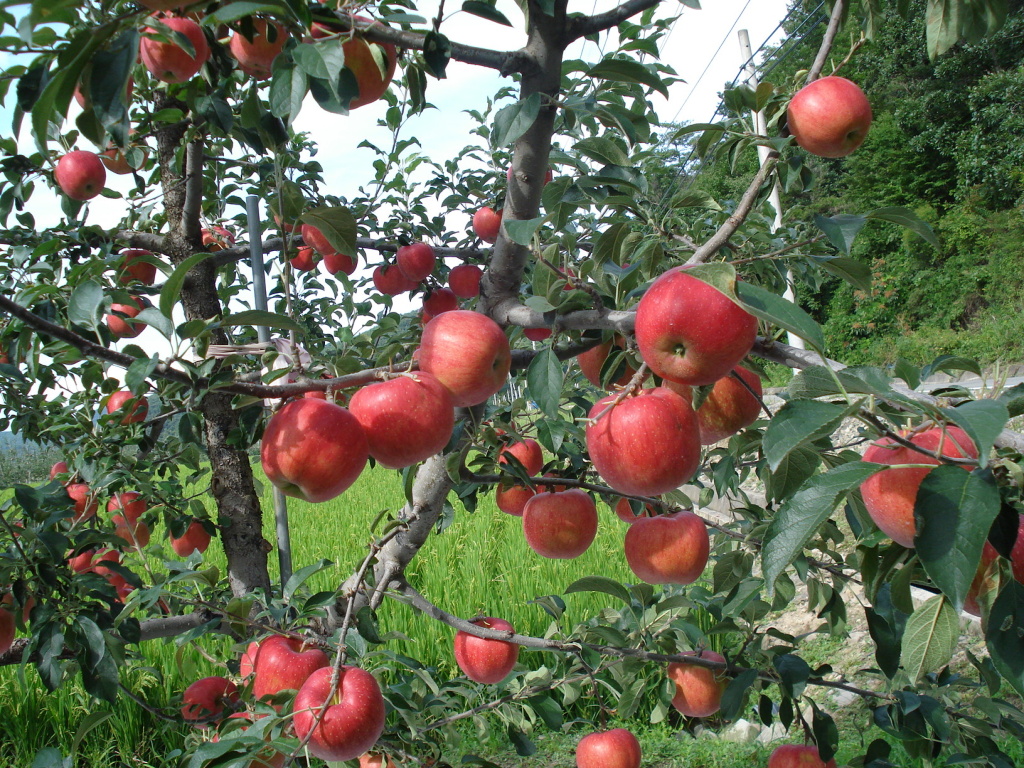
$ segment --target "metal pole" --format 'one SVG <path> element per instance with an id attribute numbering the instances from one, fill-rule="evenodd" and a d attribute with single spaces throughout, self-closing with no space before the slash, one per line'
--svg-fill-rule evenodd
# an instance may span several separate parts
<path id="1" fill-rule="evenodd" d="M 250 248 L 250 263 L 253 275 L 253 290 L 257 309 L 268 311 L 267 295 L 261 239 L 261 232 L 259 208 L 259 197 L 250 194 L 246 200 L 246 207 Z M 286 496 L 276 485 L 273 489 L 273 496 L 280 577 L 282 589 L 292 574 L 292 560 Z M 258 341 L 266 343 L 270 340 L 269 327 L 257 326 Z"/>
<path id="2" fill-rule="evenodd" d="M 738 34 L 741 51 L 747 74 L 746 83 L 755 89 L 759 83 L 752 57 L 752 50 L 747 29 L 740 29 Z M 772 228 L 773 233 L 782 226 L 781 199 L 781 193 L 779 179 L 775 174 L 769 200 L 775 212 Z M 753 116 L 757 133 L 761 135 L 767 135 L 767 127 L 766 118 L 763 112 L 755 112 Z M 793 279 L 792 272 L 787 269 L 786 276 L 786 288 L 784 294 L 784 298 L 795 303 L 796 299 L 793 287 Z M 787 341 L 790 345 L 805 350 L 805 344 L 803 339 L 787 332 Z M 770 151 L 768 147 L 758 145 L 757 149 L 760 166 L 765 163 Z"/>

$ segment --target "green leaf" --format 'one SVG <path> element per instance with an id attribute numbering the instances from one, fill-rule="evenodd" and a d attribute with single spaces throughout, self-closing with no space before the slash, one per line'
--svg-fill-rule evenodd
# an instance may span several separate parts
<path id="1" fill-rule="evenodd" d="M 596 136 L 581 140 L 574 145 L 574 150 L 602 164 L 611 165 L 627 166 L 631 164 L 628 155 L 616 141 L 608 137 Z"/>
<path id="2" fill-rule="evenodd" d="M 332 246 L 340 253 L 354 258 L 357 254 L 356 240 L 357 236 L 357 227 L 355 219 L 349 208 L 342 206 L 314 208 L 302 215 L 301 220 L 318 228 Z"/>
<path id="3" fill-rule="evenodd" d="M 270 13 L 285 14 L 289 11 L 288 4 L 282 0 L 234 0 L 205 17 L 204 23 L 211 25 L 224 24 L 237 21 L 261 13 Z"/>
<path id="4" fill-rule="evenodd" d="M 296 66 L 308 77 L 321 79 L 330 84 L 337 84 L 345 64 L 345 58 L 343 48 L 336 39 L 322 42 L 302 43 L 293 50 L 293 58 Z"/>
<path id="5" fill-rule="evenodd" d="M 739 712 L 746 698 L 747 693 L 758 677 L 757 670 L 747 669 L 731 680 L 727 686 L 721 698 L 721 715 L 726 720 L 733 720 Z"/>
<path id="6" fill-rule="evenodd" d="M 559 404 L 564 378 L 564 373 L 561 363 L 552 349 L 546 348 L 538 353 L 530 363 L 527 371 L 526 380 L 529 397 L 535 401 L 540 409 L 550 418 L 558 418 Z"/>
<path id="7" fill-rule="evenodd" d="M 146 307 L 137 315 L 135 319 L 157 329 L 165 338 L 170 338 L 175 330 L 172 321 L 155 308 Z"/>
<path id="8" fill-rule="evenodd" d="M 984 470 L 969 472 L 953 465 L 941 465 L 929 472 L 918 489 L 914 511 L 917 529 L 914 541 L 914 547 L 928 575 L 950 600 L 956 612 L 961 611 L 968 590 L 977 571 L 986 538 L 1000 508 L 1000 495 L 991 472 Z"/>
<path id="9" fill-rule="evenodd" d="M 849 256 L 854 239 L 866 223 L 865 217 L 853 215 L 842 214 L 831 217 L 826 217 L 819 215 L 815 215 L 814 220 L 815 225 L 825 234 L 829 241 L 836 249 Z"/>
<path id="10" fill-rule="evenodd" d="M 520 245 L 529 245 L 535 233 L 539 228 L 545 219 L 544 215 L 530 220 L 516 220 L 509 218 L 503 218 L 502 224 L 509 238 L 514 242 Z M 538 267 L 539 270 L 550 272 L 546 267 Z"/>
<path id="11" fill-rule="evenodd" d="M 766 583 L 766 589 L 769 599 L 774 594 L 774 582 L 783 571 L 802 551 L 805 545 L 847 494 L 856 489 L 869 477 L 885 467 L 876 464 L 855 461 L 840 465 L 812 478 L 779 508 L 766 533 L 762 553 L 762 569 Z"/>
<path id="12" fill-rule="evenodd" d="M 812 699 L 811 704 L 813 710 L 812 729 L 817 747 L 820 760 L 828 763 L 839 749 L 839 736 L 838 729 L 833 719 L 828 713 L 821 710 Z"/>
<path id="13" fill-rule="evenodd" d="M 771 420 L 763 437 L 763 450 L 771 470 L 775 471 L 787 455 L 793 450 L 819 437 L 832 432 L 848 412 L 846 407 L 830 403 L 804 400 L 793 400 L 784 404 Z"/>
<path id="14" fill-rule="evenodd" d="M 68 320 L 71 324 L 84 326 L 93 330 L 97 327 L 99 310 L 104 298 L 102 287 L 98 283 L 88 280 L 77 285 L 71 294 L 68 305 Z"/>
<path id="15" fill-rule="evenodd" d="M 538 116 L 541 104 L 541 98 L 539 93 L 535 93 L 513 104 L 505 106 L 495 114 L 493 129 L 491 135 L 491 143 L 493 147 L 498 148 L 509 146 L 515 142 L 531 127 Z"/>
<path id="16" fill-rule="evenodd" d="M 824 334 L 820 326 L 802 308 L 780 296 L 746 282 L 737 282 L 735 289 L 743 307 L 749 312 L 759 318 L 775 325 L 805 340 L 820 352 L 824 350 L 825 344 Z"/>
<path id="17" fill-rule="evenodd" d="M 1024 634 L 1021 629 L 1024 625 L 1024 586 L 1014 580 L 1009 580 L 993 603 L 985 632 L 986 643 L 994 663 L 998 670 L 1020 695 L 1024 695 Z"/>
<path id="18" fill-rule="evenodd" d="M 226 315 L 217 323 L 222 327 L 251 326 L 259 326 L 283 329 L 303 333 L 306 329 L 299 323 L 285 315 L 259 310 L 248 310 L 242 312 Z"/>
<path id="19" fill-rule="evenodd" d="M 69 758 L 73 760 L 78 751 L 85 736 L 92 730 L 113 716 L 113 712 L 101 710 L 102 711 L 91 712 L 82 719 L 77 728 L 72 744 L 71 752 Z"/>
<path id="20" fill-rule="evenodd" d="M 496 9 L 494 4 L 477 0 L 466 0 L 462 6 L 462 10 L 473 15 L 510 27 L 513 26 L 506 16 Z"/>
<path id="21" fill-rule="evenodd" d="M 1016 417 L 1024 414 L 1024 382 L 1004 391 L 998 397 L 997 401 L 1003 404 L 1006 408 L 1010 417 Z"/>
<path id="22" fill-rule="evenodd" d="M 774 658 L 773 663 L 779 675 L 780 686 L 788 697 L 795 699 L 800 697 L 811 674 L 811 669 L 805 660 L 793 654 L 783 654 Z"/>
<path id="23" fill-rule="evenodd" d="M 908 619 L 902 642 L 901 655 L 904 668 L 912 680 L 916 682 L 926 674 L 937 670 L 949 662 L 957 646 L 959 635 L 959 624 L 958 615 L 944 595 L 936 595 L 920 605 Z"/>
<path id="24" fill-rule="evenodd" d="M 530 738 L 522 731 L 510 725 L 509 724 L 507 731 L 509 738 L 515 749 L 517 754 L 522 757 L 529 757 L 536 753 L 536 746 Z"/>
<path id="25" fill-rule="evenodd" d="M 557 731 L 561 729 L 563 720 L 561 708 L 550 696 L 546 695 L 535 696 L 528 699 L 528 703 L 541 718 L 550 730 Z"/>
<path id="26" fill-rule="evenodd" d="M 931 226 L 918 217 L 912 210 L 902 207 L 895 206 L 880 208 L 865 214 L 865 218 L 886 221 L 897 224 L 911 230 L 937 249 L 941 247 L 940 243 Z"/>
<path id="27" fill-rule="evenodd" d="M 269 109 L 272 114 L 291 123 L 299 114 L 304 99 L 309 89 L 309 82 L 305 73 L 287 56 L 277 56 L 272 65 L 272 76 L 269 94 Z"/>
<path id="28" fill-rule="evenodd" d="M 286 583 L 283 590 L 283 600 L 290 601 L 299 587 L 309 578 L 314 574 L 326 568 L 330 567 L 333 563 L 325 558 L 318 561 L 318 562 L 308 565 L 293 573 Z"/>
<path id="29" fill-rule="evenodd" d="M 159 302 L 159 308 L 164 317 L 171 318 L 173 307 L 180 297 L 182 286 L 189 271 L 204 260 L 211 257 L 211 253 L 198 253 L 188 258 L 176 267 L 168 278 L 161 290 Z"/>
<path id="30" fill-rule="evenodd" d="M 667 86 L 656 73 L 644 65 L 634 60 L 611 58 L 606 58 L 585 73 L 586 77 L 626 83 L 635 83 L 649 86 L 667 97 L 668 92 Z"/>
<path id="31" fill-rule="evenodd" d="M 969 358 L 951 355 L 940 355 L 933 361 L 923 367 L 920 374 L 922 379 L 926 379 L 937 373 L 946 372 L 968 371 L 978 376 L 982 376 L 982 371 L 977 361 Z"/>
<path id="32" fill-rule="evenodd" d="M 1000 434 L 1009 418 L 1009 413 L 1005 405 L 995 400 L 984 399 L 967 402 L 955 408 L 942 408 L 942 413 L 962 428 L 974 442 L 979 454 L 979 465 L 982 469 L 987 465 L 989 453 L 995 440 Z"/>
<path id="33" fill-rule="evenodd" d="M 451 57 L 452 46 L 447 37 L 431 29 L 425 33 L 423 53 L 424 62 L 429 72 L 439 79 L 444 79 L 447 64 Z"/>
<path id="34" fill-rule="evenodd" d="M 356 613 L 356 626 L 359 633 L 366 641 L 375 644 L 382 644 L 384 641 L 380 635 L 376 614 L 369 606 L 362 606 Z"/>
<path id="35" fill-rule="evenodd" d="M 871 290 L 872 278 L 871 270 L 868 265 L 853 258 L 837 257 L 823 259 L 819 262 L 822 268 L 826 271 L 860 290 L 867 291 Z"/>
<path id="36" fill-rule="evenodd" d="M 159 362 L 159 356 L 154 354 L 152 358 L 141 358 L 134 361 L 128 368 L 125 373 L 125 384 L 132 393 L 136 395 L 141 395 L 144 391 L 145 382 L 155 369 Z"/>
<path id="37" fill-rule="evenodd" d="M 607 594 L 622 600 L 626 606 L 631 605 L 631 599 L 628 591 L 622 584 L 609 578 L 597 576 L 589 576 L 577 580 L 565 589 L 564 594 L 569 594 L 581 592 L 597 592 Z"/>

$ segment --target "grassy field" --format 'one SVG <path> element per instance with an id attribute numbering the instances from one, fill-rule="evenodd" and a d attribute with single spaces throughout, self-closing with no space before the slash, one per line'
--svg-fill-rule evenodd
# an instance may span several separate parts
<path id="1" fill-rule="evenodd" d="M 85 730 L 108 712 L 74 683 L 48 694 L 34 669 L 0 668 L 0 767 L 31 768 L 37 751 L 48 746 L 67 756 L 77 749 L 74 765 L 119 768 L 162 768 L 179 765 L 180 750 L 190 742 L 204 738 L 200 732 L 162 719 L 161 714 L 174 716 L 181 690 L 197 678 L 225 671 L 211 660 L 227 660 L 234 652 L 228 639 L 206 636 L 200 645 L 178 645 L 174 640 L 148 642 L 139 651 L 146 666 L 125 676 L 124 685 L 149 705 L 149 712 L 124 696 L 92 730 Z M 621 551 L 625 526 L 602 504 L 597 541 L 582 557 L 571 561 L 550 561 L 536 555 L 524 544 L 520 520 L 499 512 L 487 496 L 472 515 L 459 508 L 452 523 L 442 535 L 432 536 L 407 573 L 411 583 L 433 602 L 459 616 L 496 615 L 507 619 L 521 632 L 543 636 L 552 618 L 529 600 L 561 591 L 584 575 L 601 575 L 624 581 L 633 581 Z M 335 564 L 310 577 L 311 590 L 333 590 L 365 556 L 372 522 L 382 510 L 396 511 L 404 501 L 399 474 L 379 469 L 365 472 L 351 489 L 334 501 L 314 506 L 288 499 L 296 566 L 326 558 Z M 770 748 L 757 744 L 734 744 L 709 737 L 693 738 L 673 719 L 658 726 L 630 723 L 643 742 L 645 768 L 747 768 L 765 765 Z M 453 631 L 390 599 L 379 612 L 381 630 L 403 633 L 409 641 L 393 641 L 388 647 L 437 667 L 440 678 L 457 673 L 452 652 Z M 537 733 L 537 755 L 518 759 L 505 744 L 477 742 L 467 728 L 461 749 L 477 752 L 508 768 L 542 765 L 558 768 L 574 767 L 573 749 L 587 724 L 578 723 L 567 733 Z M 861 751 L 880 731 L 863 732 L 864 711 L 854 706 L 836 714 L 842 739 L 839 764 Z M 605 596 L 584 593 L 563 596 L 568 607 L 564 620 L 570 626 L 607 605 Z M 224 565 L 224 554 L 216 540 L 207 553 L 207 564 Z M 527 666 L 545 663 L 538 652 L 524 652 L 519 659 Z M 1024 766 L 1024 752 L 1017 743 L 1002 746 Z M 921 766 L 897 750 L 892 758 L 899 766 Z M 265 509 L 272 509 L 269 484 L 264 484 Z M 268 520 L 266 537 L 273 541 L 273 525 Z M 157 528 L 154 539 L 166 534 Z M 640 721 L 647 720 L 641 707 Z"/>

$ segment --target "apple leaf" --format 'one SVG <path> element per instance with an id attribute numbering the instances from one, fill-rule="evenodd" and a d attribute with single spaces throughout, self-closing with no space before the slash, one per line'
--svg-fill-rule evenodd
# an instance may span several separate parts
<path id="1" fill-rule="evenodd" d="M 805 660 L 794 654 L 784 654 L 773 658 L 773 664 L 779 676 L 779 685 L 788 698 L 796 699 L 800 697 L 811 674 L 811 668 Z"/>
<path id="2" fill-rule="evenodd" d="M 828 713 L 821 710 L 813 700 L 810 701 L 813 712 L 812 721 L 812 729 L 820 760 L 826 763 L 830 761 L 837 751 L 839 746 L 839 736 L 838 729 L 833 718 Z"/>
<path id="3" fill-rule="evenodd" d="M 762 553 L 762 567 L 769 599 L 773 596 L 775 580 L 801 552 L 808 541 L 846 495 L 857 488 L 869 477 L 885 467 L 881 465 L 859 461 L 855 461 L 840 465 L 813 477 L 781 506 L 771 522 L 765 535 Z"/>
<path id="4" fill-rule="evenodd" d="M 538 353 L 530 363 L 526 375 L 527 390 L 530 398 L 536 402 L 541 411 L 551 418 L 558 418 L 559 405 L 564 379 L 564 374 L 561 364 L 553 350 L 549 348 L 545 348 Z"/>
<path id="5" fill-rule="evenodd" d="M 524 99 L 504 107 L 495 114 L 493 130 L 490 138 L 492 146 L 496 148 L 510 146 L 520 138 L 532 126 L 540 111 L 541 101 L 539 93 L 534 93 Z"/>
<path id="6" fill-rule="evenodd" d="M 621 253 L 627 237 L 630 233 L 629 227 L 624 223 L 616 223 L 609 227 L 597 237 L 592 254 L 593 261 L 597 264 L 616 263 L 621 263 Z"/>
<path id="7" fill-rule="evenodd" d="M 338 252 L 351 257 L 357 257 L 356 239 L 357 235 L 357 228 L 354 216 L 347 207 L 340 206 L 315 208 L 302 215 L 301 220 L 318 228 L 328 241 Z"/>
<path id="8" fill-rule="evenodd" d="M 333 565 L 332 562 L 326 559 L 321 560 L 304 567 L 292 574 L 284 586 L 282 595 L 285 602 L 290 601 L 299 587 L 309 578 L 314 574 Z"/>
<path id="9" fill-rule="evenodd" d="M 299 113 L 304 99 L 309 89 L 309 82 L 306 74 L 287 56 L 277 56 L 272 65 L 272 77 L 269 95 L 269 106 L 271 114 L 277 117 L 292 122 Z"/>
<path id="10" fill-rule="evenodd" d="M 817 262 L 824 270 L 848 283 L 855 288 L 865 291 L 869 291 L 872 283 L 871 269 L 868 265 L 856 259 L 843 257 L 830 257 L 821 259 Z"/>
<path id="11" fill-rule="evenodd" d="M 98 322 L 98 312 L 104 298 L 102 287 L 98 283 L 88 280 L 77 285 L 71 294 L 68 305 L 68 320 L 71 324 L 83 326 L 95 330 Z"/>
<path id="12" fill-rule="evenodd" d="M 479 0 L 466 0 L 462 6 L 462 10 L 468 13 L 509 27 L 513 26 L 506 16 L 496 9 L 493 3 L 483 2 Z"/>
<path id="13" fill-rule="evenodd" d="M 226 24 L 263 13 L 284 15 L 286 17 L 291 15 L 291 10 L 285 0 L 234 0 L 234 1 L 205 16 L 203 24 L 215 27 L 221 24 Z"/>
<path id="14" fill-rule="evenodd" d="M 1008 411 L 1009 417 L 1016 417 L 1024 414 L 1024 382 L 1004 391 L 998 397 L 997 402 L 1004 404 Z"/>
<path id="15" fill-rule="evenodd" d="M 528 220 L 515 220 L 508 218 L 503 218 L 503 223 L 506 233 L 512 241 L 520 245 L 529 245 L 535 233 L 539 228 L 545 219 L 544 215 Z M 541 271 L 548 271 L 545 266 Z"/>
<path id="16" fill-rule="evenodd" d="M 849 257 L 854 239 L 867 221 L 863 216 L 841 214 L 831 217 L 826 217 L 819 215 L 814 216 L 814 223 L 826 236 L 830 243 L 838 250 Z"/>
<path id="17" fill-rule="evenodd" d="M 824 350 L 825 344 L 824 334 L 820 326 L 800 307 L 784 298 L 757 286 L 742 281 L 736 283 L 735 289 L 742 306 L 750 313 L 805 340 L 819 351 Z"/>
<path id="18" fill-rule="evenodd" d="M 299 45 L 294 49 L 293 56 L 296 66 L 309 77 L 321 79 L 331 83 L 337 83 L 345 63 L 345 58 L 342 46 L 338 44 L 338 40 L 328 40 L 323 42 L 304 43 Z"/>
<path id="19" fill-rule="evenodd" d="M 564 594 L 568 594 L 580 592 L 598 592 L 610 595 L 623 601 L 628 606 L 632 603 L 628 590 L 620 583 L 606 577 L 594 576 L 589 576 L 577 580 L 565 589 Z"/>
<path id="20" fill-rule="evenodd" d="M 98 51 L 92 59 L 89 81 L 89 98 L 96 117 L 111 134 L 118 146 L 126 146 L 128 142 L 129 116 L 124 101 L 124 96 L 139 49 L 139 32 L 133 28 L 119 36 L 107 49 Z"/>
<path id="21" fill-rule="evenodd" d="M 911 679 L 915 682 L 926 674 L 937 670 L 949 662 L 956 648 L 959 636 L 959 618 L 957 613 L 944 595 L 935 595 L 920 605 L 908 619 L 902 642 L 901 656 L 904 667 Z"/>
<path id="22" fill-rule="evenodd" d="M 754 669 L 747 669 L 739 674 L 729 682 L 722 696 L 721 703 L 721 717 L 726 720 L 733 720 L 740 710 L 750 688 L 757 679 L 758 671 Z"/>
<path id="23" fill-rule="evenodd" d="M 994 400 L 984 399 L 967 402 L 955 408 L 941 409 L 944 414 L 964 430 L 973 441 L 979 452 L 979 465 L 982 469 L 987 465 L 989 453 L 995 440 L 999 435 L 1009 418 L 1009 412 L 1004 404 Z"/>
<path id="24" fill-rule="evenodd" d="M 192 268 L 206 259 L 211 257 L 211 253 L 198 253 L 188 258 L 176 267 L 168 278 L 160 292 L 159 305 L 160 312 L 167 318 L 171 318 L 173 308 L 180 296 L 183 284 L 188 273 Z"/>
<path id="25" fill-rule="evenodd" d="M 794 400 L 784 404 L 770 421 L 763 439 L 763 450 L 771 470 L 775 471 L 784 459 L 792 450 L 826 434 L 830 434 L 849 412 L 849 408 L 836 404 L 810 400 Z"/>
<path id="26" fill-rule="evenodd" d="M 154 328 L 166 338 L 170 338 L 175 330 L 171 321 L 157 309 L 150 307 L 146 307 L 136 316 L 136 320 Z"/>
<path id="27" fill-rule="evenodd" d="M 584 139 L 576 143 L 573 148 L 577 152 L 594 160 L 600 164 L 626 166 L 630 165 L 629 156 L 619 143 L 606 136 L 597 136 Z"/>
<path id="28" fill-rule="evenodd" d="M 917 234 L 935 248 L 941 248 L 940 243 L 931 226 L 918 217 L 916 213 L 905 207 L 894 206 L 880 208 L 865 214 L 865 218 L 886 221 L 900 225 Z"/>
<path id="29" fill-rule="evenodd" d="M 1000 495 L 991 472 L 983 470 L 968 472 L 958 466 L 942 465 L 927 473 L 918 490 L 914 512 L 917 528 L 914 544 L 918 556 L 931 579 L 946 595 L 957 612 L 961 610 L 968 590 L 978 568 L 983 547 L 993 522 L 1000 510 Z"/>
<path id="30" fill-rule="evenodd" d="M 985 635 L 986 643 L 995 666 L 1020 695 L 1024 695 L 1024 637 L 1020 629 L 1024 624 L 1024 586 L 1015 580 L 1009 580 L 1001 590 L 994 602 L 990 611 Z"/>
<path id="31" fill-rule="evenodd" d="M 607 80 L 615 82 L 633 83 L 646 85 L 668 97 L 668 87 L 656 73 L 638 61 L 614 58 L 606 58 L 585 72 L 587 77 Z"/>

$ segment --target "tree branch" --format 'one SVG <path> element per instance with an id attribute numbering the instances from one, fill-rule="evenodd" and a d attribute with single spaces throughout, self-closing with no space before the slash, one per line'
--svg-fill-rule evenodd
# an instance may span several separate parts
<path id="1" fill-rule="evenodd" d="M 773 151 L 767 157 L 764 163 L 758 170 L 733 213 L 728 218 L 713 236 L 699 247 L 686 263 L 687 266 L 705 263 L 713 257 L 728 241 L 749 215 L 756 201 L 762 186 L 771 174 L 779 160 L 780 155 Z"/>
<path id="2" fill-rule="evenodd" d="M 661 0 L 628 0 L 617 7 L 605 12 L 590 16 L 577 16 L 570 19 L 567 24 L 567 36 L 571 42 L 582 37 L 600 32 L 611 28 L 639 13 L 653 7 L 658 4 Z"/>
<path id="3" fill-rule="evenodd" d="M 187 242 L 198 242 L 201 236 L 200 218 L 202 209 L 203 189 L 203 159 L 205 142 L 198 138 L 188 143 L 186 150 L 185 177 L 185 196 L 182 213 L 182 235 Z"/>
<path id="4" fill-rule="evenodd" d="M 806 82 L 809 83 L 819 78 L 828 57 L 834 44 L 845 10 L 846 0 L 836 0 L 834 5 L 826 32 L 807 76 Z"/>

